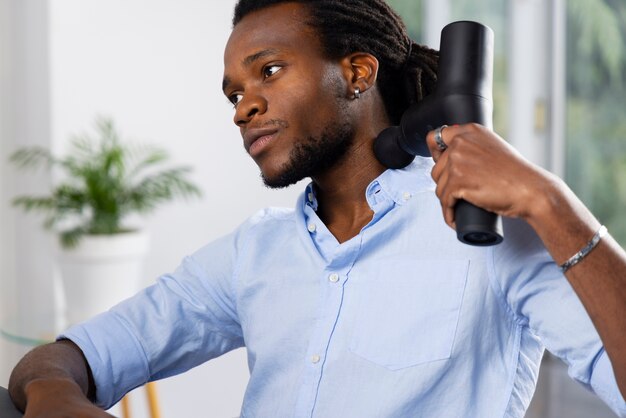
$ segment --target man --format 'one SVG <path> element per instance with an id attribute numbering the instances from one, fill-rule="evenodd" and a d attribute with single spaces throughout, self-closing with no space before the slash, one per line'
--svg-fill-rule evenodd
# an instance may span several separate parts
<path id="1" fill-rule="evenodd" d="M 610 237 L 601 238 L 592 251 L 573 258 L 565 279 L 558 267 L 581 249 L 600 225 L 558 179 L 524 161 L 497 136 L 476 125 L 453 126 L 440 131 L 441 150 L 430 133 L 428 141 L 435 160 L 420 158 L 404 170 L 386 170 L 375 158 L 371 144 L 381 130 L 397 122 L 404 108 L 428 94 L 435 84 L 437 53 L 411 43 L 399 18 L 381 1 L 242 1 L 236 6 L 233 31 L 226 47 L 223 91 L 235 107 L 234 122 L 240 127 L 245 148 L 259 166 L 266 185 L 282 188 L 308 176 L 312 180 L 293 210 L 268 209 L 255 215 L 231 234 L 187 257 L 175 273 L 162 276 L 156 285 L 85 324 L 69 329 L 57 343 L 34 350 L 16 367 L 9 385 L 13 399 L 28 417 L 59 416 L 109 416 L 92 405 L 110 406 L 129 390 L 145 382 L 173 375 L 243 345 L 247 348 L 251 376 L 242 407 L 243 417 L 522 417 L 532 395 L 544 346 L 569 363 L 571 375 L 601 396 L 617 412 L 626 416 L 624 360 L 620 350 L 624 343 L 626 256 Z M 472 247 L 457 242 L 452 208 L 459 197 L 514 219 L 505 219 L 505 242 L 495 247 Z"/>

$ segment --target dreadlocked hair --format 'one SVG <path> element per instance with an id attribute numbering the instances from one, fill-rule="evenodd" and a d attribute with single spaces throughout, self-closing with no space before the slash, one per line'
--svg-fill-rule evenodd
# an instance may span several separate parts
<path id="1" fill-rule="evenodd" d="M 400 16 L 383 0 L 239 0 L 235 7 L 233 21 L 234 26 L 250 13 L 276 4 L 292 2 L 304 4 L 308 7 L 310 19 L 307 23 L 319 33 L 326 56 L 332 59 L 338 59 L 355 52 L 366 52 L 376 57 L 379 61 L 378 84 L 388 116 L 393 124 L 398 124 L 403 112 L 412 104 L 420 101 L 434 90 L 437 78 L 439 52 L 412 41 Z"/>

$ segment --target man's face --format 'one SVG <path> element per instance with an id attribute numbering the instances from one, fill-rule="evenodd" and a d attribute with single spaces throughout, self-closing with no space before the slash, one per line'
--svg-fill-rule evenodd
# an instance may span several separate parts
<path id="1" fill-rule="evenodd" d="M 282 3 L 249 14 L 236 25 L 230 37 L 225 50 L 224 93 L 235 106 L 234 123 L 240 127 L 245 149 L 259 166 L 265 183 L 271 187 L 284 187 L 306 177 L 315 175 L 339 161 L 350 146 L 354 133 L 349 121 L 346 104 L 349 100 L 347 84 L 339 64 L 324 57 L 321 45 L 315 33 L 305 22 L 307 16 L 305 6 L 295 3 Z"/>

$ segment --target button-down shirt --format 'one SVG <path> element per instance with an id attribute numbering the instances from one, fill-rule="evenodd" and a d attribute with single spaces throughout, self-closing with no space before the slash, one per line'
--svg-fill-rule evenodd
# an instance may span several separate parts
<path id="1" fill-rule="evenodd" d="M 504 243 L 490 247 L 475 247 L 459 243 L 453 230 L 445 225 L 430 174 L 432 162 L 420 158 L 403 170 L 387 170 L 369 185 L 365 194 L 374 216 L 358 235 L 340 244 L 316 214 L 317 204 L 314 187 L 308 186 L 293 209 L 265 209 L 230 234 L 206 246 L 183 260 L 176 272 L 159 277 L 158 282 L 127 301 L 63 334 L 81 346 L 94 375 L 99 405 L 110 406 L 131 389 L 146 382 L 180 373 L 237 347 L 247 347 L 250 377 L 241 412 L 242 417 L 359 417 L 523 417 L 534 390 L 544 346 L 569 365 L 569 374 L 603 398 L 615 411 L 626 416 L 626 405 L 619 392 L 604 348 L 581 303 L 530 227 L 522 221 L 504 219 Z"/>

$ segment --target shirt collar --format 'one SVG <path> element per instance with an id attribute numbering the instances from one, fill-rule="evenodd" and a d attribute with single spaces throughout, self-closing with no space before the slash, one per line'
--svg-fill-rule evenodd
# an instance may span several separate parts
<path id="1" fill-rule="evenodd" d="M 403 169 L 388 169 L 370 183 L 366 190 L 366 198 L 370 207 L 375 211 L 382 203 L 392 201 L 399 205 L 403 205 L 414 195 L 420 192 L 427 191 L 435 189 L 435 184 L 431 177 L 431 173 L 434 163 L 432 158 L 421 157 L 417 156 L 413 162 Z M 304 204 L 317 212 L 318 202 L 312 182 L 307 185 L 304 195 Z"/>

